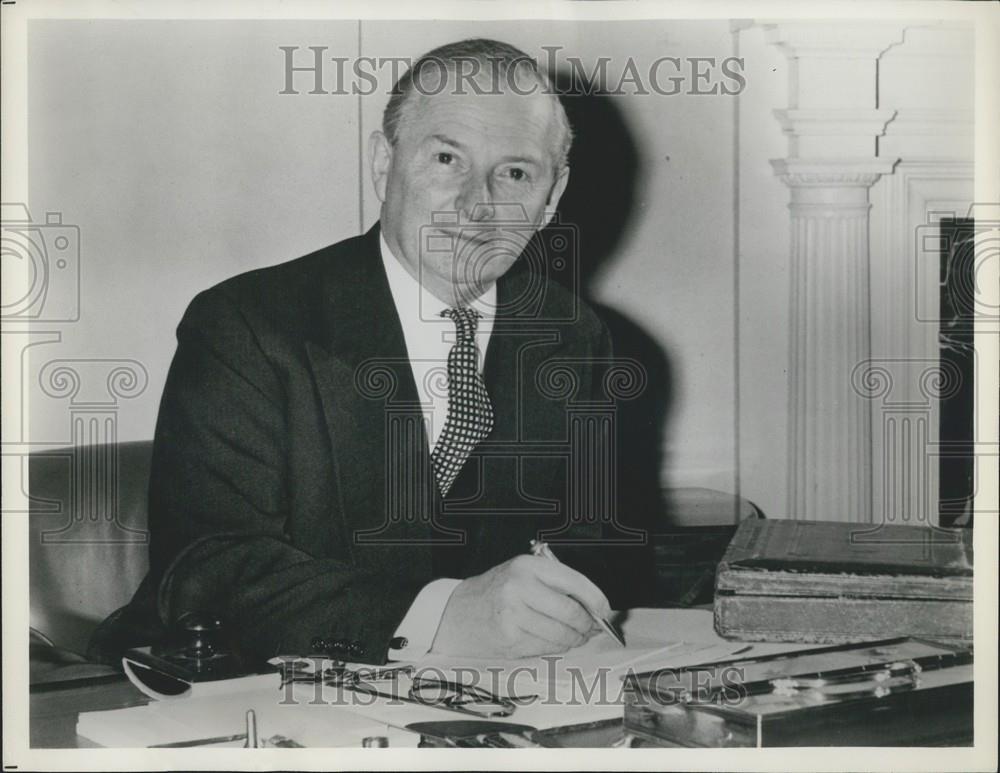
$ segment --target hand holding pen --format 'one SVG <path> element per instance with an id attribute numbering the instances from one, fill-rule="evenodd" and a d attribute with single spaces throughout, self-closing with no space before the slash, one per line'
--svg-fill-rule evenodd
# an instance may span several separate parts
<path id="1" fill-rule="evenodd" d="M 447 655 L 467 655 L 475 657 L 511 659 L 564 652 L 586 642 L 595 632 L 594 611 L 600 619 L 611 615 L 610 604 L 602 591 L 582 573 L 556 560 L 542 559 L 530 554 L 522 554 L 458 584 L 451 593 L 432 644 L 432 652 Z"/>
<path id="2" fill-rule="evenodd" d="M 610 622 L 607 618 L 600 615 L 594 610 L 588 607 L 586 603 L 578 599 L 581 604 L 594 621 L 623 647 L 627 646 L 622 635 Z M 533 555 L 543 557 L 558 562 L 558 558 L 554 554 L 545 542 L 537 540 L 531 540 L 531 551 Z"/>

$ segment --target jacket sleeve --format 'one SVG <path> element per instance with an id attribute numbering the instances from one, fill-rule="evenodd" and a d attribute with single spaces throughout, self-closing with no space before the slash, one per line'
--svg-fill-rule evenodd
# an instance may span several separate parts
<path id="1" fill-rule="evenodd" d="M 166 626 L 188 611 L 210 612 L 220 616 L 237 650 L 254 659 L 324 651 L 340 659 L 384 663 L 394 630 L 421 587 L 404 585 L 388 576 L 358 570 L 346 559 L 320 558 L 292 543 L 286 532 L 291 503 L 286 470 L 288 443 L 285 385 L 237 303 L 217 288 L 195 298 L 178 327 L 178 346 L 164 389 L 155 435 L 150 486 L 151 573 L 158 581 L 158 612 Z"/>

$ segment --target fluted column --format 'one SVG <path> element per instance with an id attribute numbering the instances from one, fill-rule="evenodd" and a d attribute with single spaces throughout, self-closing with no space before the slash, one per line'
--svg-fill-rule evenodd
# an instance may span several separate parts
<path id="1" fill-rule="evenodd" d="M 778 162 L 774 165 L 791 190 L 791 293 L 789 382 L 790 514 L 798 518 L 863 521 L 870 519 L 871 487 L 871 401 L 854 390 L 850 377 L 856 366 L 870 356 L 870 312 L 868 270 L 868 187 L 891 166 L 878 162 L 845 165 Z"/>
<path id="2" fill-rule="evenodd" d="M 788 140 L 788 158 L 772 161 L 773 168 L 790 189 L 791 271 L 789 379 L 789 516 L 796 518 L 865 522 L 871 519 L 872 461 L 871 401 L 852 387 L 851 373 L 872 354 L 869 274 L 868 189 L 883 174 L 891 173 L 895 160 L 878 157 L 878 140 L 895 111 L 879 109 L 877 98 L 877 60 L 885 50 L 903 39 L 901 26 L 801 22 L 764 24 L 768 41 L 782 50 L 790 60 L 789 107 L 775 114 Z"/>

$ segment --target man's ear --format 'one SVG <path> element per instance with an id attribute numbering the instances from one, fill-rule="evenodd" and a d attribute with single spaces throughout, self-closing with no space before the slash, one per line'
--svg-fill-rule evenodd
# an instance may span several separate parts
<path id="1" fill-rule="evenodd" d="M 564 192 L 568 182 L 570 169 L 568 165 L 561 168 L 551 189 L 545 209 L 545 217 L 543 227 L 551 222 L 555 215 L 558 204 Z"/>
<path id="2" fill-rule="evenodd" d="M 368 149 L 371 175 L 375 191 L 381 203 L 386 200 L 386 189 L 389 171 L 391 165 L 393 149 L 388 139 L 382 131 L 376 130 L 369 137 Z"/>

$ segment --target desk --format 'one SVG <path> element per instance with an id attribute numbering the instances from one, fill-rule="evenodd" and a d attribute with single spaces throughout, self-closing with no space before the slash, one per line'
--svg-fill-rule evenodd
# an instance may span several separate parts
<path id="1" fill-rule="evenodd" d="M 78 715 L 82 712 L 115 709 L 147 704 L 150 699 L 133 686 L 123 674 L 107 677 L 98 677 L 59 683 L 37 685 L 31 689 L 30 696 L 29 736 L 31 748 L 85 748 L 96 746 L 76 733 Z"/>
<path id="2" fill-rule="evenodd" d="M 121 708 L 146 704 L 149 699 L 143 695 L 122 676 L 111 680 L 105 679 L 97 683 L 68 685 L 42 691 L 33 691 L 30 700 L 30 744 L 32 748 L 68 749 L 73 748 L 91 748 L 97 745 L 76 734 L 77 717 L 80 712 Z M 938 737 L 925 745 L 931 746 L 949 747 L 956 746 L 971 746 L 973 742 L 971 728 L 952 728 L 952 734 Z M 594 732 L 591 737 L 598 738 L 600 733 Z M 585 732 L 581 740 L 586 741 L 587 737 Z M 593 746 L 590 742 L 580 746 Z"/>
<path id="3" fill-rule="evenodd" d="M 147 704 L 149 700 L 120 675 L 82 680 L 72 683 L 40 685 L 32 691 L 30 701 L 30 741 L 33 748 L 71 748 L 95 745 L 76 735 L 78 713 L 122 708 Z M 714 646 L 720 641 L 711 629 L 711 615 L 705 610 L 648 610 L 659 624 L 675 632 L 683 631 L 693 640 Z M 971 744 L 971 726 L 953 724 L 946 738 L 929 733 L 926 745 L 953 746 Z M 567 712 L 564 724 L 572 724 L 583 720 L 576 720 Z M 552 727 L 529 720 L 526 714 L 524 722 L 537 727 Z M 724 642 L 728 646 L 735 646 L 740 643 Z M 449 718 L 443 711 L 440 719 Z M 631 625 L 631 631 L 636 632 L 636 625 Z M 753 645 L 761 649 L 769 645 Z M 561 714 L 558 724 L 563 724 Z M 420 721 L 431 718 L 423 716 Z M 641 623 L 641 618 L 634 622 Z"/>

